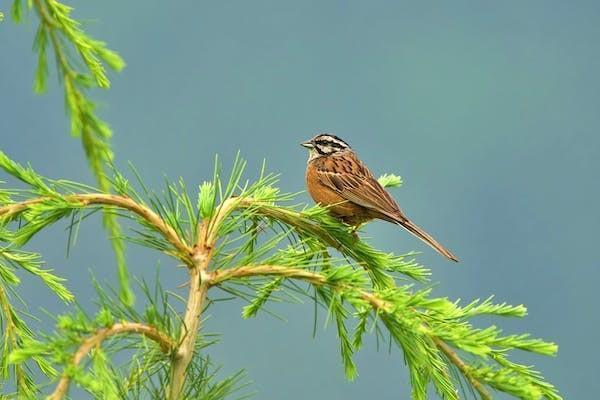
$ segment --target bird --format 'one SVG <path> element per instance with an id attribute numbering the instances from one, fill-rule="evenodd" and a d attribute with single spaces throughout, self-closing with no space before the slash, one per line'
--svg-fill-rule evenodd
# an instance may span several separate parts
<path id="1" fill-rule="evenodd" d="M 322 206 L 327 207 L 331 215 L 356 229 L 364 223 L 374 219 L 381 219 L 399 225 L 430 246 L 442 255 L 453 261 L 457 262 L 458 258 L 426 232 L 407 218 L 396 202 L 377 180 L 368 168 L 346 142 L 333 134 L 321 133 L 300 145 L 309 149 L 306 173 L 306 183 L 308 192 L 314 201 Z"/>

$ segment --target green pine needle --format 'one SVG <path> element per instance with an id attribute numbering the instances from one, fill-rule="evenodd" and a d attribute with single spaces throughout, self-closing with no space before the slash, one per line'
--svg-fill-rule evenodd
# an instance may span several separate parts
<path id="1" fill-rule="evenodd" d="M 409 370 L 413 399 L 427 399 L 433 389 L 444 399 L 458 399 L 459 388 L 464 386 L 488 399 L 488 388 L 522 398 L 560 400 L 556 388 L 530 367 L 514 363 L 507 357 L 516 350 L 554 356 L 557 350 L 556 344 L 522 334 L 505 335 L 497 326 L 475 327 L 470 320 L 482 315 L 494 317 L 525 317 L 526 307 L 493 302 L 493 297 L 464 304 L 434 295 L 433 287 L 421 285 L 429 280 L 430 272 L 414 260 L 414 253 L 397 255 L 379 250 L 354 235 L 347 226 L 331 217 L 325 208 L 294 206 L 294 194 L 282 193 L 276 186 L 277 176 L 262 173 L 255 182 L 243 181 L 244 160 L 237 156 L 229 179 L 223 179 L 217 164 L 212 182 L 200 184 L 197 193 L 190 195 L 183 179 L 174 183 L 166 180 L 162 193 L 151 192 L 134 168 L 135 179 L 128 178 L 113 166 L 111 186 L 128 202 L 133 201 L 146 210 L 141 215 L 130 211 L 129 207 L 109 207 L 77 201 L 77 196 L 94 193 L 95 189 L 73 182 L 43 178 L 30 167 L 24 168 L 0 152 L 0 169 L 27 184 L 27 189 L 2 188 L 0 192 L 12 211 L 0 217 L 0 282 L 0 308 L 5 326 L 0 373 L 10 378 L 10 371 L 21 371 L 18 386 L 33 393 L 42 386 L 24 371 L 36 363 L 48 379 L 65 372 L 80 386 L 95 396 L 111 398 L 165 398 L 170 377 L 168 368 L 173 358 L 149 339 L 136 335 L 111 338 L 89 356 L 91 362 L 76 367 L 71 364 L 72 354 L 89 337 L 122 321 L 130 321 L 152 327 L 171 339 L 182 333 L 181 318 L 173 303 L 186 300 L 161 288 L 158 276 L 155 285 L 139 282 L 145 306 L 139 308 L 121 300 L 121 290 L 105 290 L 97 283 L 99 312 L 92 318 L 80 310 L 60 316 L 56 322 L 57 332 L 33 334 L 7 294 L 16 292 L 22 279 L 21 269 L 34 275 L 63 300 L 72 301 L 74 296 L 64 287 L 64 279 L 55 271 L 44 268 L 40 255 L 19 249 L 34 235 L 63 219 L 67 221 L 70 230 L 75 223 L 74 213 L 81 215 L 101 209 L 112 218 L 129 218 L 130 231 L 125 238 L 141 246 L 159 251 L 175 259 L 174 264 L 192 265 L 189 254 L 173 243 L 173 236 L 191 250 L 200 222 L 216 239 L 211 254 L 209 270 L 216 281 L 211 285 L 248 303 L 242 310 L 242 318 L 250 318 L 262 311 L 278 317 L 266 308 L 269 302 L 301 303 L 305 299 L 328 310 L 327 318 L 337 330 L 341 361 L 346 378 L 357 379 L 359 369 L 353 359 L 368 335 L 375 333 L 377 341 L 389 336 L 389 345 L 400 348 Z M 190 363 L 190 377 L 182 389 L 188 395 L 219 399 L 236 392 L 241 374 L 213 384 L 215 370 L 197 356 Z M 113 364 L 114 355 L 125 349 L 132 354 L 131 362 L 124 366 Z M 213 341 L 206 336 L 199 336 L 196 344 L 197 352 Z M 463 357 L 467 360 L 458 364 L 453 357 Z M 148 213 L 155 213 L 151 220 L 145 218 Z"/>
<path id="2" fill-rule="evenodd" d="M 401 177 L 393 174 L 383 174 L 378 178 L 378 182 L 384 187 L 391 188 L 396 188 L 402 186 L 403 182 Z"/>

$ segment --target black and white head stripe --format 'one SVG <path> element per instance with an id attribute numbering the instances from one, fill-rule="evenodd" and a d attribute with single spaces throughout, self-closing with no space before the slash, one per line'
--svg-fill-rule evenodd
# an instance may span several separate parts
<path id="1" fill-rule="evenodd" d="M 334 135 L 330 134 L 321 134 L 314 137 L 311 141 L 317 151 L 322 155 L 329 154 L 345 150 L 351 148 L 348 144 L 340 138 Z"/>

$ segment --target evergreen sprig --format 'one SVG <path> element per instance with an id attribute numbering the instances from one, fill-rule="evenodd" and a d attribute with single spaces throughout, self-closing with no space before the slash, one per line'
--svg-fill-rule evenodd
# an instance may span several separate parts
<path id="1" fill-rule="evenodd" d="M 89 96 L 89 91 L 94 88 L 108 89 L 110 85 L 106 69 L 121 71 L 125 65 L 124 60 L 115 52 L 107 47 L 106 43 L 91 37 L 82 28 L 82 24 L 72 16 L 73 8 L 55 0 L 28 0 L 26 4 L 28 9 L 33 9 L 40 21 L 35 35 L 33 47 L 37 55 L 37 66 L 35 74 L 33 88 L 36 93 L 44 93 L 47 87 L 48 71 L 48 53 L 51 52 L 56 62 L 56 71 L 63 88 L 66 108 L 70 119 L 70 135 L 80 138 L 90 167 L 101 191 L 110 192 L 112 188 L 105 174 L 105 166 L 112 161 L 113 155 L 110 144 L 111 128 L 97 113 L 97 105 Z M 109 234 L 116 259 L 122 300 L 131 304 L 134 300 L 133 293 L 130 288 L 125 256 L 125 250 L 121 237 L 121 229 L 112 214 L 104 213 L 104 223 Z M 24 0 L 13 0 L 11 11 L 12 19 L 18 23 L 23 19 Z"/>
<path id="2" fill-rule="evenodd" d="M 72 381 L 96 397 L 119 398 L 179 398 L 220 399 L 235 394 L 242 381 L 239 373 L 214 385 L 214 370 L 206 356 L 198 355 L 214 340 L 203 332 L 200 318 L 210 307 L 215 290 L 247 302 L 241 313 L 245 319 L 267 311 L 271 302 L 295 302 L 309 299 L 326 310 L 327 323 L 336 327 L 343 368 L 348 379 L 355 379 L 360 371 L 353 358 L 370 333 L 401 349 L 410 375 L 413 399 L 427 399 L 431 387 L 444 399 L 459 399 L 459 389 L 466 385 L 478 398 L 492 399 L 491 389 L 523 399 L 561 399 L 556 389 L 531 367 L 511 362 L 509 356 L 517 350 L 550 356 L 557 352 L 557 345 L 522 334 L 504 334 L 497 326 L 475 327 L 470 320 L 481 315 L 496 317 L 525 317 L 526 307 L 493 302 L 491 297 L 464 304 L 434 295 L 428 280 L 431 273 L 415 261 L 413 254 L 399 255 L 378 250 L 357 236 L 352 228 L 331 217 L 325 208 L 294 205 L 294 194 L 282 193 L 276 186 L 277 176 L 265 172 L 264 165 L 256 182 L 242 180 L 245 162 L 237 156 L 228 179 L 223 179 L 218 162 L 212 180 L 200 185 L 196 194 L 190 194 L 184 181 L 166 182 L 161 192 L 150 191 L 134 168 L 132 181 L 112 166 L 111 184 L 118 194 L 110 195 L 77 183 L 45 178 L 30 167 L 23 167 L 0 152 L 0 168 L 24 183 L 26 188 L 0 189 L 0 238 L 4 263 L 0 265 L 0 303 L 5 326 L 4 349 L 11 354 L 1 364 L 3 376 L 13 377 L 20 394 L 35 393 L 44 387 L 23 372 L 36 363 L 50 382 L 58 381 L 50 398 L 64 398 Z M 124 238 L 142 246 L 161 251 L 187 267 L 190 277 L 188 298 L 173 297 L 156 283 L 139 282 L 147 302 L 143 312 L 115 299 L 114 292 L 105 292 L 97 282 L 99 312 L 91 318 L 79 310 L 58 318 L 56 333 L 33 335 L 6 295 L 5 286 L 17 294 L 22 269 L 37 276 L 64 301 L 72 300 L 59 275 L 42 267 L 40 256 L 20 249 L 32 237 L 60 220 L 70 221 L 71 230 L 79 215 L 101 209 L 131 221 L 131 231 Z M 125 365 L 114 365 L 114 355 L 123 349 L 133 355 Z M 186 302 L 184 315 L 174 311 L 173 300 Z M 388 176 L 382 180 L 385 185 L 398 185 L 399 179 Z"/>

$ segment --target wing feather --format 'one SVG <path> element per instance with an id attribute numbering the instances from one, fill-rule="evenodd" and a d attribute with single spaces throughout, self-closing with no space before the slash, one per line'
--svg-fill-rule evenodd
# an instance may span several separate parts
<path id="1" fill-rule="evenodd" d="M 352 154 L 345 154 L 340 156 L 331 156 L 323 159 L 316 165 L 318 177 L 321 183 L 334 191 L 347 200 L 377 213 L 379 218 L 385 219 L 400 225 L 432 247 L 441 254 L 454 261 L 459 261 L 449 250 L 445 248 L 426 232 L 410 221 L 403 213 L 395 201 L 381 185 L 367 168 Z"/>
<path id="2" fill-rule="evenodd" d="M 382 214 L 395 221 L 400 221 L 406 219 L 395 201 L 389 194 L 379 183 L 368 169 L 356 158 L 350 161 L 345 158 L 339 157 L 330 157 L 326 162 L 331 164 L 319 166 L 317 170 L 320 182 L 335 191 L 345 199 L 368 209 Z"/>

